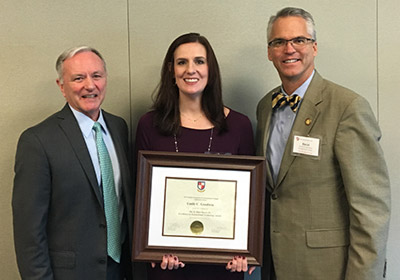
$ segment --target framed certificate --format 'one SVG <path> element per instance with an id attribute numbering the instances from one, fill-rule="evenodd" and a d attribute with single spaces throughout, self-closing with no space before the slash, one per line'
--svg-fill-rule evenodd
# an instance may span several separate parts
<path id="1" fill-rule="evenodd" d="M 132 257 L 134 261 L 153 261 L 160 262 L 164 254 L 176 254 L 182 262 L 225 264 L 236 255 L 246 256 L 249 264 L 256 265 L 262 265 L 262 256 L 264 233 L 265 175 L 265 158 L 254 156 L 241 156 L 206 154 L 145 151 L 139 151 L 138 160 L 135 213 Z"/>

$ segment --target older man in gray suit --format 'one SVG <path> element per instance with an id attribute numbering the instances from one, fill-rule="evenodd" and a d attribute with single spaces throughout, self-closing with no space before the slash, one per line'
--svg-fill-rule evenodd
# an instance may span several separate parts
<path id="1" fill-rule="evenodd" d="M 352 91 L 322 78 L 314 67 L 314 59 L 317 54 L 317 44 L 313 18 L 308 12 L 297 8 L 285 8 L 270 19 L 267 32 L 268 42 L 268 57 L 278 71 L 282 84 L 267 94 L 260 102 L 257 109 L 258 126 L 257 131 L 258 153 L 267 157 L 268 172 L 267 176 L 268 200 L 269 208 L 266 239 L 266 263 L 263 272 L 263 279 L 277 278 L 286 280 L 295 279 L 331 280 L 350 279 L 383 279 L 385 272 L 385 258 L 390 212 L 390 189 L 387 169 L 379 142 L 381 135 L 377 122 L 367 101 Z M 272 266 L 268 265 L 269 255 Z"/>
<path id="2" fill-rule="evenodd" d="M 15 245 L 18 266 L 22 279 L 132 279 L 129 243 L 131 239 L 133 195 L 128 160 L 128 130 L 125 121 L 100 109 L 106 93 L 107 74 L 104 60 L 97 50 L 85 46 L 71 49 L 65 52 L 58 58 L 56 66 L 59 76 L 57 83 L 67 102 L 63 109 L 37 125 L 28 129 L 21 135 L 16 153 L 14 188 L 12 201 Z"/>

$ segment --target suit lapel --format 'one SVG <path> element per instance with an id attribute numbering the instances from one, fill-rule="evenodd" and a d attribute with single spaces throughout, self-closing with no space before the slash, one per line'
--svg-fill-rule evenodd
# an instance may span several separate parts
<path id="1" fill-rule="evenodd" d="M 121 179 L 122 187 L 123 189 L 126 184 L 126 180 L 127 172 L 126 168 L 128 167 L 127 156 L 129 156 L 125 153 L 127 153 L 124 149 L 123 139 L 121 139 L 121 134 L 119 133 L 115 123 L 112 118 L 111 118 L 107 112 L 103 111 L 103 116 L 105 121 L 107 125 L 107 127 L 111 135 L 114 146 L 117 156 L 119 163 L 121 175 Z"/>
<path id="2" fill-rule="evenodd" d="M 308 136 L 311 132 L 312 128 L 317 120 L 320 112 L 316 105 L 322 102 L 322 96 L 321 92 L 323 79 L 316 71 L 314 76 L 307 90 L 298 112 L 290 134 L 289 136 L 281 163 L 280 169 L 277 180 L 276 187 L 277 189 L 286 175 L 289 169 L 296 157 L 292 155 L 293 143 L 294 135 Z"/>
<path id="3" fill-rule="evenodd" d="M 262 145 L 262 149 L 258 154 L 266 155 L 267 153 L 269 139 L 270 133 L 269 133 L 272 114 L 272 96 L 275 92 L 280 90 L 280 87 L 278 87 L 273 90 L 266 97 L 265 105 L 260 108 L 259 116 L 260 120 L 259 121 L 264 129 L 262 130 L 262 134 L 260 137 Z M 274 184 L 273 182 L 271 170 L 267 159 L 266 162 L 267 166 L 266 170 L 267 174 L 266 173 L 268 183 L 267 186 L 273 186 Z"/>
<path id="4" fill-rule="evenodd" d="M 272 109 L 272 94 L 268 94 L 267 97 L 265 106 L 263 106 L 260 116 L 262 117 L 261 122 L 265 124 L 265 130 L 263 130 L 263 135 L 261 136 L 264 140 L 262 143 L 262 154 L 266 155 L 267 151 L 269 138 L 270 134 L 269 132 L 272 113 L 271 107 Z M 272 91 L 275 92 L 275 91 L 276 90 Z"/>
<path id="5" fill-rule="evenodd" d="M 121 180 L 121 202 L 123 202 L 125 208 L 124 215 L 127 215 L 125 219 L 128 228 L 126 229 L 130 237 L 128 242 L 131 242 L 133 223 L 132 225 L 133 218 L 132 214 L 134 210 L 132 208 L 134 204 L 132 200 L 133 197 L 131 181 L 131 174 L 130 165 L 128 161 L 129 151 L 127 138 L 127 131 L 125 132 L 126 127 L 121 125 L 122 122 L 116 121 L 117 119 L 111 115 L 104 111 L 103 110 L 103 115 L 109 131 L 111 135 L 115 150 L 118 160 L 119 164 Z"/>
<path id="6" fill-rule="evenodd" d="M 102 197 L 93 166 L 90 155 L 78 124 L 69 107 L 67 103 L 58 115 L 59 120 L 60 120 L 59 124 L 61 128 L 64 132 L 72 147 L 74 151 L 76 156 L 81 164 L 82 168 L 84 171 L 99 203 L 103 206 L 103 201 Z"/>

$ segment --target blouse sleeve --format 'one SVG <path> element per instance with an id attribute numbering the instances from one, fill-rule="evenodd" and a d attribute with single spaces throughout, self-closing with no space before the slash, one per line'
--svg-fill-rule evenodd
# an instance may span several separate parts
<path id="1" fill-rule="evenodd" d="M 240 132 L 240 134 L 239 155 L 254 155 L 255 153 L 255 148 L 253 131 L 251 123 L 248 117 L 246 115 Z"/>
<path id="2" fill-rule="evenodd" d="M 138 123 L 136 133 L 135 149 L 135 153 L 136 155 L 139 150 L 151 150 L 151 144 L 150 139 L 151 139 L 150 135 L 151 131 L 151 120 L 149 120 L 148 115 L 147 113 L 146 115 L 142 116 Z"/>

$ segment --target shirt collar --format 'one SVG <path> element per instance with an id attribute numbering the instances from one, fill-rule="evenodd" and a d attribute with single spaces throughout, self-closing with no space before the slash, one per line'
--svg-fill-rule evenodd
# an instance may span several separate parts
<path id="1" fill-rule="evenodd" d="M 315 70 L 313 70 L 313 71 L 309 78 L 299 87 L 292 93 L 299 95 L 303 100 L 306 91 L 307 91 L 309 85 L 315 73 Z M 287 94 L 284 90 L 282 84 L 281 86 L 281 90 L 286 96 Z"/>
<path id="2" fill-rule="evenodd" d="M 69 105 L 70 108 L 75 117 L 82 132 L 82 133 L 85 137 L 89 137 L 91 135 L 93 126 L 95 122 L 90 118 L 84 114 L 76 110 Z M 100 123 L 102 127 L 103 133 L 107 134 L 108 133 L 102 112 L 102 110 L 101 109 L 98 120 L 96 121 Z"/>

